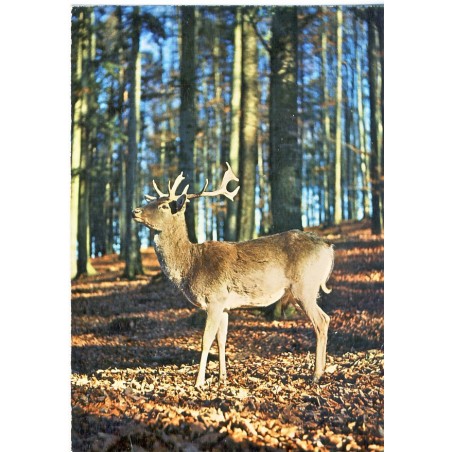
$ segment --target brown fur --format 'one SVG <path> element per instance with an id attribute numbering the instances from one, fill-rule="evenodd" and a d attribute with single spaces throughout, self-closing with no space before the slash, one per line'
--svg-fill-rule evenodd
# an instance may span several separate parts
<path id="1" fill-rule="evenodd" d="M 186 199 L 184 194 L 176 201 L 164 197 L 151 201 L 148 205 L 134 210 L 134 219 L 156 230 L 155 249 L 163 271 L 193 304 L 207 311 L 207 318 L 203 341 L 201 361 L 196 386 L 204 384 L 207 356 L 215 335 L 219 343 L 220 355 L 220 378 L 226 379 L 225 348 L 228 313 L 230 309 L 265 306 L 282 299 L 286 302 L 293 299 L 304 310 L 313 323 L 317 338 L 316 365 L 314 377 L 317 381 L 323 372 L 326 358 L 326 342 L 329 318 L 317 305 L 317 297 L 320 287 L 327 293 L 326 283 L 332 270 L 334 257 L 333 246 L 314 234 L 294 230 L 239 243 L 210 241 L 200 244 L 194 244 L 189 242 L 184 216 Z"/>

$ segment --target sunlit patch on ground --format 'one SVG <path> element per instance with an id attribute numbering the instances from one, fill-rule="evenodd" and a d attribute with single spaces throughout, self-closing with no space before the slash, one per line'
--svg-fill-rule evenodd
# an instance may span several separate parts
<path id="1" fill-rule="evenodd" d="M 203 391 L 194 388 L 199 359 L 204 315 L 193 307 L 168 283 L 160 277 L 158 263 L 151 248 L 143 253 L 146 276 L 132 282 L 121 279 L 123 265 L 116 256 L 105 256 L 92 262 L 99 274 L 73 282 L 72 313 L 72 415 L 73 451 L 178 450 L 308 450 L 316 451 L 347 450 L 352 451 L 383 450 L 384 380 L 383 237 L 371 236 L 368 223 L 349 223 L 320 232 L 334 240 L 336 251 L 335 269 L 329 283 L 334 292 L 320 298 L 319 303 L 331 318 L 326 373 L 318 386 L 310 383 L 314 365 L 315 335 L 309 322 L 301 313 L 297 319 L 272 321 L 249 311 L 231 312 L 227 348 L 228 384 L 217 386 L 218 360 L 216 345 L 212 349 Z"/>

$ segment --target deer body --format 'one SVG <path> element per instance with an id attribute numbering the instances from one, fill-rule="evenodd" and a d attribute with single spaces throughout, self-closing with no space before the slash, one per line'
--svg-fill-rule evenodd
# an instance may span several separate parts
<path id="1" fill-rule="evenodd" d="M 314 234 L 294 230 L 239 243 L 210 241 L 200 244 L 194 244 L 189 241 L 184 215 L 187 199 L 185 192 L 179 196 L 175 195 L 176 186 L 170 195 L 151 200 L 148 205 L 134 210 L 134 219 L 155 230 L 155 250 L 164 273 L 184 294 L 189 301 L 207 312 L 206 326 L 203 336 L 201 361 L 196 386 L 204 385 L 208 353 L 216 336 L 219 345 L 220 379 L 226 379 L 225 345 L 227 333 L 228 313 L 231 309 L 265 307 L 281 299 L 293 298 L 305 312 L 313 323 L 317 338 L 315 381 L 321 376 L 325 367 L 327 334 L 329 318 L 317 305 L 317 298 L 320 288 L 329 293 L 325 285 L 332 270 L 334 257 L 332 246 Z"/>

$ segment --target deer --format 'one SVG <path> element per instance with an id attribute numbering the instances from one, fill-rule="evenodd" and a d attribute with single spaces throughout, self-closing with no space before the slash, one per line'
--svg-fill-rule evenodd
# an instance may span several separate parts
<path id="1" fill-rule="evenodd" d="M 200 389 L 205 383 L 206 366 L 211 347 L 216 336 L 219 354 L 219 383 L 226 383 L 226 346 L 229 312 L 234 309 L 267 307 L 281 299 L 283 303 L 294 302 L 307 315 L 314 327 L 316 338 L 315 366 L 313 382 L 317 383 L 324 372 L 326 361 L 326 347 L 330 317 L 316 304 L 321 289 L 328 294 L 331 290 L 326 284 L 333 270 L 334 260 L 333 245 L 315 234 L 295 229 L 240 242 L 208 241 L 201 243 L 192 243 L 189 239 L 185 216 L 186 204 L 195 198 L 223 196 L 233 201 L 241 186 L 230 191 L 226 188 L 230 181 L 240 181 L 226 161 L 227 170 L 218 189 L 210 192 L 206 191 L 208 184 L 207 178 L 201 192 L 189 194 L 187 184 L 180 195 L 175 193 L 185 177 L 181 171 L 172 185 L 168 181 L 168 193 L 163 193 L 153 179 L 153 186 L 158 196 L 143 195 L 148 203 L 133 210 L 132 218 L 154 231 L 154 248 L 163 273 L 185 296 L 193 304 L 207 313 L 202 339 L 201 356 L 195 387 Z"/>

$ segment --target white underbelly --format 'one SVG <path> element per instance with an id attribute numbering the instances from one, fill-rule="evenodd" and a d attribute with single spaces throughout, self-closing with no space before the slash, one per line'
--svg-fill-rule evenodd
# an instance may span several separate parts
<path id="1" fill-rule="evenodd" d="M 281 299 L 285 292 L 285 288 L 282 288 L 277 291 L 263 294 L 261 294 L 258 296 L 251 297 L 244 294 L 239 294 L 232 292 L 229 295 L 225 303 L 225 309 L 230 310 L 240 308 L 244 308 L 265 307 Z"/>

